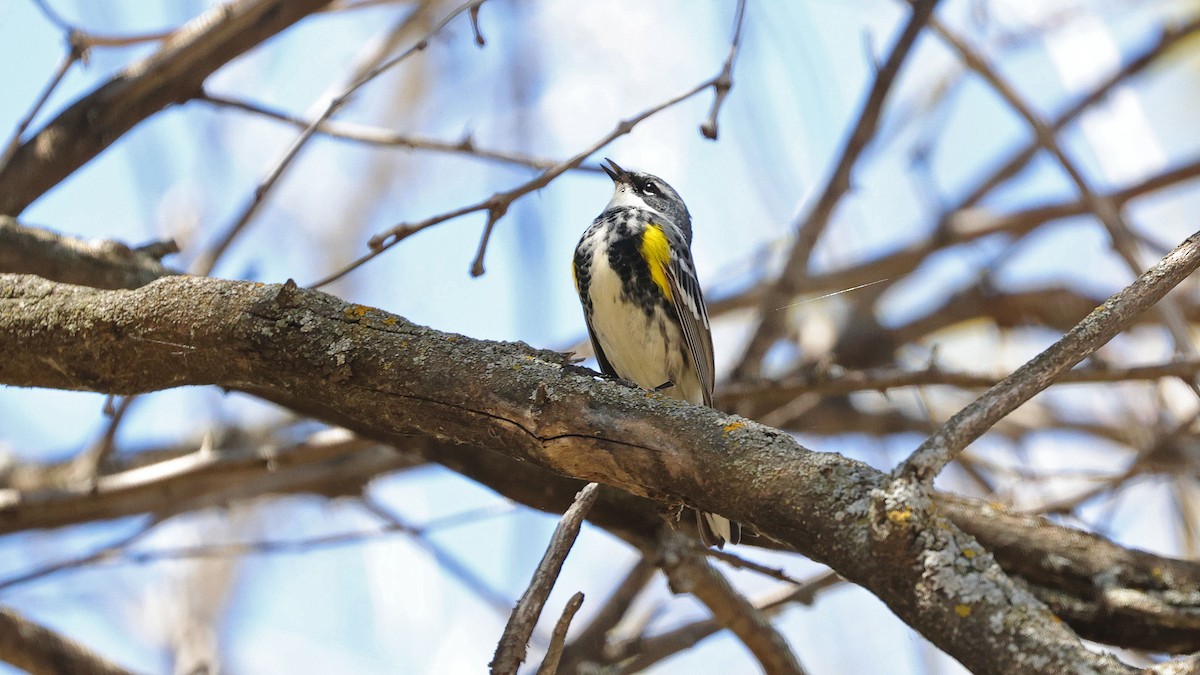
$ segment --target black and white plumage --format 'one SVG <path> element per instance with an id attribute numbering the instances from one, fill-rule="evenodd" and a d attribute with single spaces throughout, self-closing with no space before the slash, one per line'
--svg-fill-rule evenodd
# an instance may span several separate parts
<path id="1" fill-rule="evenodd" d="M 690 250 L 692 236 L 690 215 L 680 195 L 663 180 L 651 174 L 625 171 L 609 159 L 605 170 L 614 182 L 614 194 L 604 210 L 584 233 L 575 251 L 573 270 L 594 352 L 603 372 L 649 389 L 660 389 L 665 395 L 698 404 L 711 405 L 715 379 L 712 341 L 707 313 Z M 698 527 L 706 545 L 722 547 L 726 542 L 738 544 L 741 526 L 719 515 L 698 512 Z"/>

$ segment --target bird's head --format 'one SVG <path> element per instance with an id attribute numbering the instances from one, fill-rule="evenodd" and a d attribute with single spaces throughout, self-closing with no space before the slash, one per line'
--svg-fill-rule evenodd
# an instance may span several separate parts
<path id="1" fill-rule="evenodd" d="M 677 192 L 661 178 L 648 173 L 627 171 L 623 169 L 612 160 L 606 158 L 601 166 L 614 182 L 614 192 L 607 208 L 626 206 L 648 209 L 659 213 L 670 219 L 684 231 L 690 244 L 691 234 L 690 215 L 684 202 Z"/>

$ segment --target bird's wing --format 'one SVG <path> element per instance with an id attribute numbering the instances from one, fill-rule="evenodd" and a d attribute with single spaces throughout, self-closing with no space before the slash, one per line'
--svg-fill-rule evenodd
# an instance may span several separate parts
<path id="1" fill-rule="evenodd" d="M 667 277 L 678 318 L 687 347 L 703 390 L 705 405 L 711 406 L 715 384 L 715 369 L 711 334 L 707 312 L 700 287 L 690 259 L 677 259 L 667 266 Z"/>
<path id="2" fill-rule="evenodd" d="M 601 370 L 603 374 L 616 378 L 620 377 L 606 357 L 600 345 L 590 320 L 587 316 L 585 311 L 585 321 L 593 351 Z"/>

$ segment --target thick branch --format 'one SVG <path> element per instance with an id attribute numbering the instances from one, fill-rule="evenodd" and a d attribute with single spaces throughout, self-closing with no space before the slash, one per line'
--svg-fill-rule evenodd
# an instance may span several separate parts
<path id="1" fill-rule="evenodd" d="M 167 277 L 135 291 L 102 291 L 9 275 L 0 276 L 0 349 L 12 357 L 0 361 L 0 383 L 131 394 L 187 385 L 209 384 L 303 401 L 315 416 L 340 423 L 367 436 L 401 446 L 415 434 L 498 452 L 578 479 L 601 482 L 664 503 L 683 503 L 739 519 L 767 537 L 804 553 L 875 593 L 908 623 L 976 672 L 1006 672 L 1036 665 L 1057 670 L 1092 668 L 1102 672 L 1126 672 L 1116 660 L 1091 652 L 1037 600 L 1006 577 L 973 539 L 945 521 L 927 535 L 939 548 L 897 547 L 877 556 L 876 518 L 904 520 L 876 503 L 886 477 L 870 467 L 837 455 L 809 452 L 789 435 L 743 419 L 597 379 L 591 372 L 568 366 L 561 354 L 440 333 L 386 313 L 299 288 L 188 277 Z"/>

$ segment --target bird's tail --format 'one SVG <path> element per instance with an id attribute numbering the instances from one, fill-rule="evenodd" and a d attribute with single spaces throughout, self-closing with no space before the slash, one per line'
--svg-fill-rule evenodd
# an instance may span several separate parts
<path id="1" fill-rule="evenodd" d="M 703 542 L 707 547 L 715 546 L 721 550 L 726 543 L 735 545 L 740 542 L 741 534 L 741 527 L 739 523 L 733 522 L 726 518 L 716 514 L 697 511 L 697 525 Z"/>

